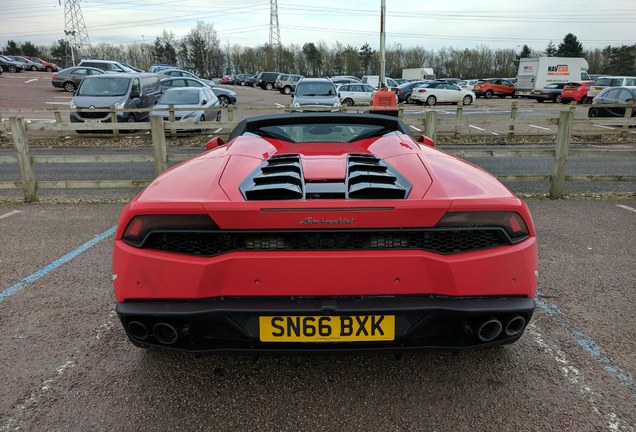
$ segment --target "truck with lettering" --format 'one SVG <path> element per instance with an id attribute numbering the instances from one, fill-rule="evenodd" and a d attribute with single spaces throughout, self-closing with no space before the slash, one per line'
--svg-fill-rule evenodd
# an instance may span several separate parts
<path id="1" fill-rule="evenodd" d="M 588 69 L 588 63 L 584 58 L 564 57 L 536 57 L 534 58 L 524 58 L 520 59 L 517 77 L 517 81 L 515 95 L 522 97 L 530 97 L 535 90 L 539 90 L 552 83 L 562 83 L 589 80 Z"/>

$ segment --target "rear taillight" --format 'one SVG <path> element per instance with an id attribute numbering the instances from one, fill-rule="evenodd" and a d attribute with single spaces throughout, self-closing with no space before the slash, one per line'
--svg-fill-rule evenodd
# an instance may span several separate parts
<path id="1" fill-rule="evenodd" d="M 170 214 L 166 215 L 143 215 L 135 216 L 128 224 L 123 234 L 122 239 L 127 243 L 137 247 L 141 246 L 148 235 L 154 231 L 174 231 L 172 230 L 186 231 L 190 230 L 194 231 L 219 229 L 218 227 L 210 217 L 206 214 Z"/>
<path id="2" fill-rule="evenodd" d="M 506 233 L 512 242 L 516 243 L 526 238 L 529 234 L 527 226 L 521 216 L 515 212 L 510 212 L 503 211 L 499 212 L 447 212 L 435 226 L 439 228 L 486 228 L 491 227 L 502 228 Z"/>

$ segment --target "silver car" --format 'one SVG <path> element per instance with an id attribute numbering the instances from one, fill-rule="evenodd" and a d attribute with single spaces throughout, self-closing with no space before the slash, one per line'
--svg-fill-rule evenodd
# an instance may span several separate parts
<path id="1" fill-rule="evenodd" d="M 165 121 L 170 121 L 170 106 L 174 106 L 174 119 L 178 122 L 186 122 L 190 123 L 214 120 L 220 120 L 221 112 L 219 109 L 219 100 L 209 87 L 201 87 L 197 88 L 187 87 L 180 87 L 176 88 L 170 88 L 162 95 L 151 114 L 154 116 L 158 115 L 163 117 Z"/>
<path id="2" fill-rule="evenodd" d="M 313 107 L 332 108 L 331 111 L 340 111 L 341 105 L 338 95 L 333 82 L 326 78 L 303 78 L 298 83 L 295 91 L 291 93 L 292 97 L 292 108 L 304 108 L 303 111 L 309 111 L 308 107 Z"/>

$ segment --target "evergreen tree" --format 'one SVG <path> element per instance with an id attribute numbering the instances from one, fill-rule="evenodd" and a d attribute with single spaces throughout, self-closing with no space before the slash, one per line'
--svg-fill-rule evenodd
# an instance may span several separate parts
<path id="1" fill-rule="evenodd" d="M 546 47 L 544 51 L 544 55 L 548 57 L 553 57 L 557 56 L 558 52 L 558 50 L 556 46 L 553 42 L 552 40 L 551 40 Z"/>
<path id="2" fill-rule="evenodd" d="M 20 55 L 21 51 L 16 42 L 12 40 L 7 41 L 7 46 L 3 49 L 3 53 L 7 55 Z"/>
<path id="3" fill-rule="evenodd" d="M 557 57 L 582 57 L 583 53 L 583 48 L 582 44 L 578 41 L 577 37 L 571 33 L 568 33 L 564 38 L 562 43 L 559 44 L 557 52 Z"/>
<path id="4" fill-rule="evenodd" d="M 624 45 L 620 47 L 612 47 L 608 46 L 604 51 L 609 59 L 609 62 L 606 73 L 614 75 L 636 75 L 636 44 L 629 46 Z"/>
<path id="5" fill-rule="evenodd" d="M 367 42 L 360 49 L 358 53 L 361 59 L 363 70 L 363 74 L 369 74 L 369 67 L 371 63 L 373 56 L 375 52 L 371 48 Z"/>
<path id="6" fill-rule="evenodd" d="M 36 46 L 34 45 L 29 41 L 26 42 L 21 45 L 21 51 L 23 55 L 37 57 L 41 55 L 40 52 Z"/>

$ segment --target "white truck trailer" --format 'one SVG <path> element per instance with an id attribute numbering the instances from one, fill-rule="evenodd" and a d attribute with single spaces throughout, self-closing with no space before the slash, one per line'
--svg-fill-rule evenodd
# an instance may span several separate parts
<path id="1" fill-rule="evenodd" d="M 588 80 L 590 79 L 587 73 L 588 65 L 587 61 L 583 58 L 563 57 L 538 57 L 534 58 L 520 58 L 515 94 L 521 97 L 527 97 L 531 95 L 534 90 L 539 90 L 551 83 L 558 83 Z"/>
<path id="2" fill-rule="evenodd" d="M 402 70 L 402 79 L 412 80 L 416 80 L 435 79 L 436 77 L 432 68 L 407 68 Z"/>

